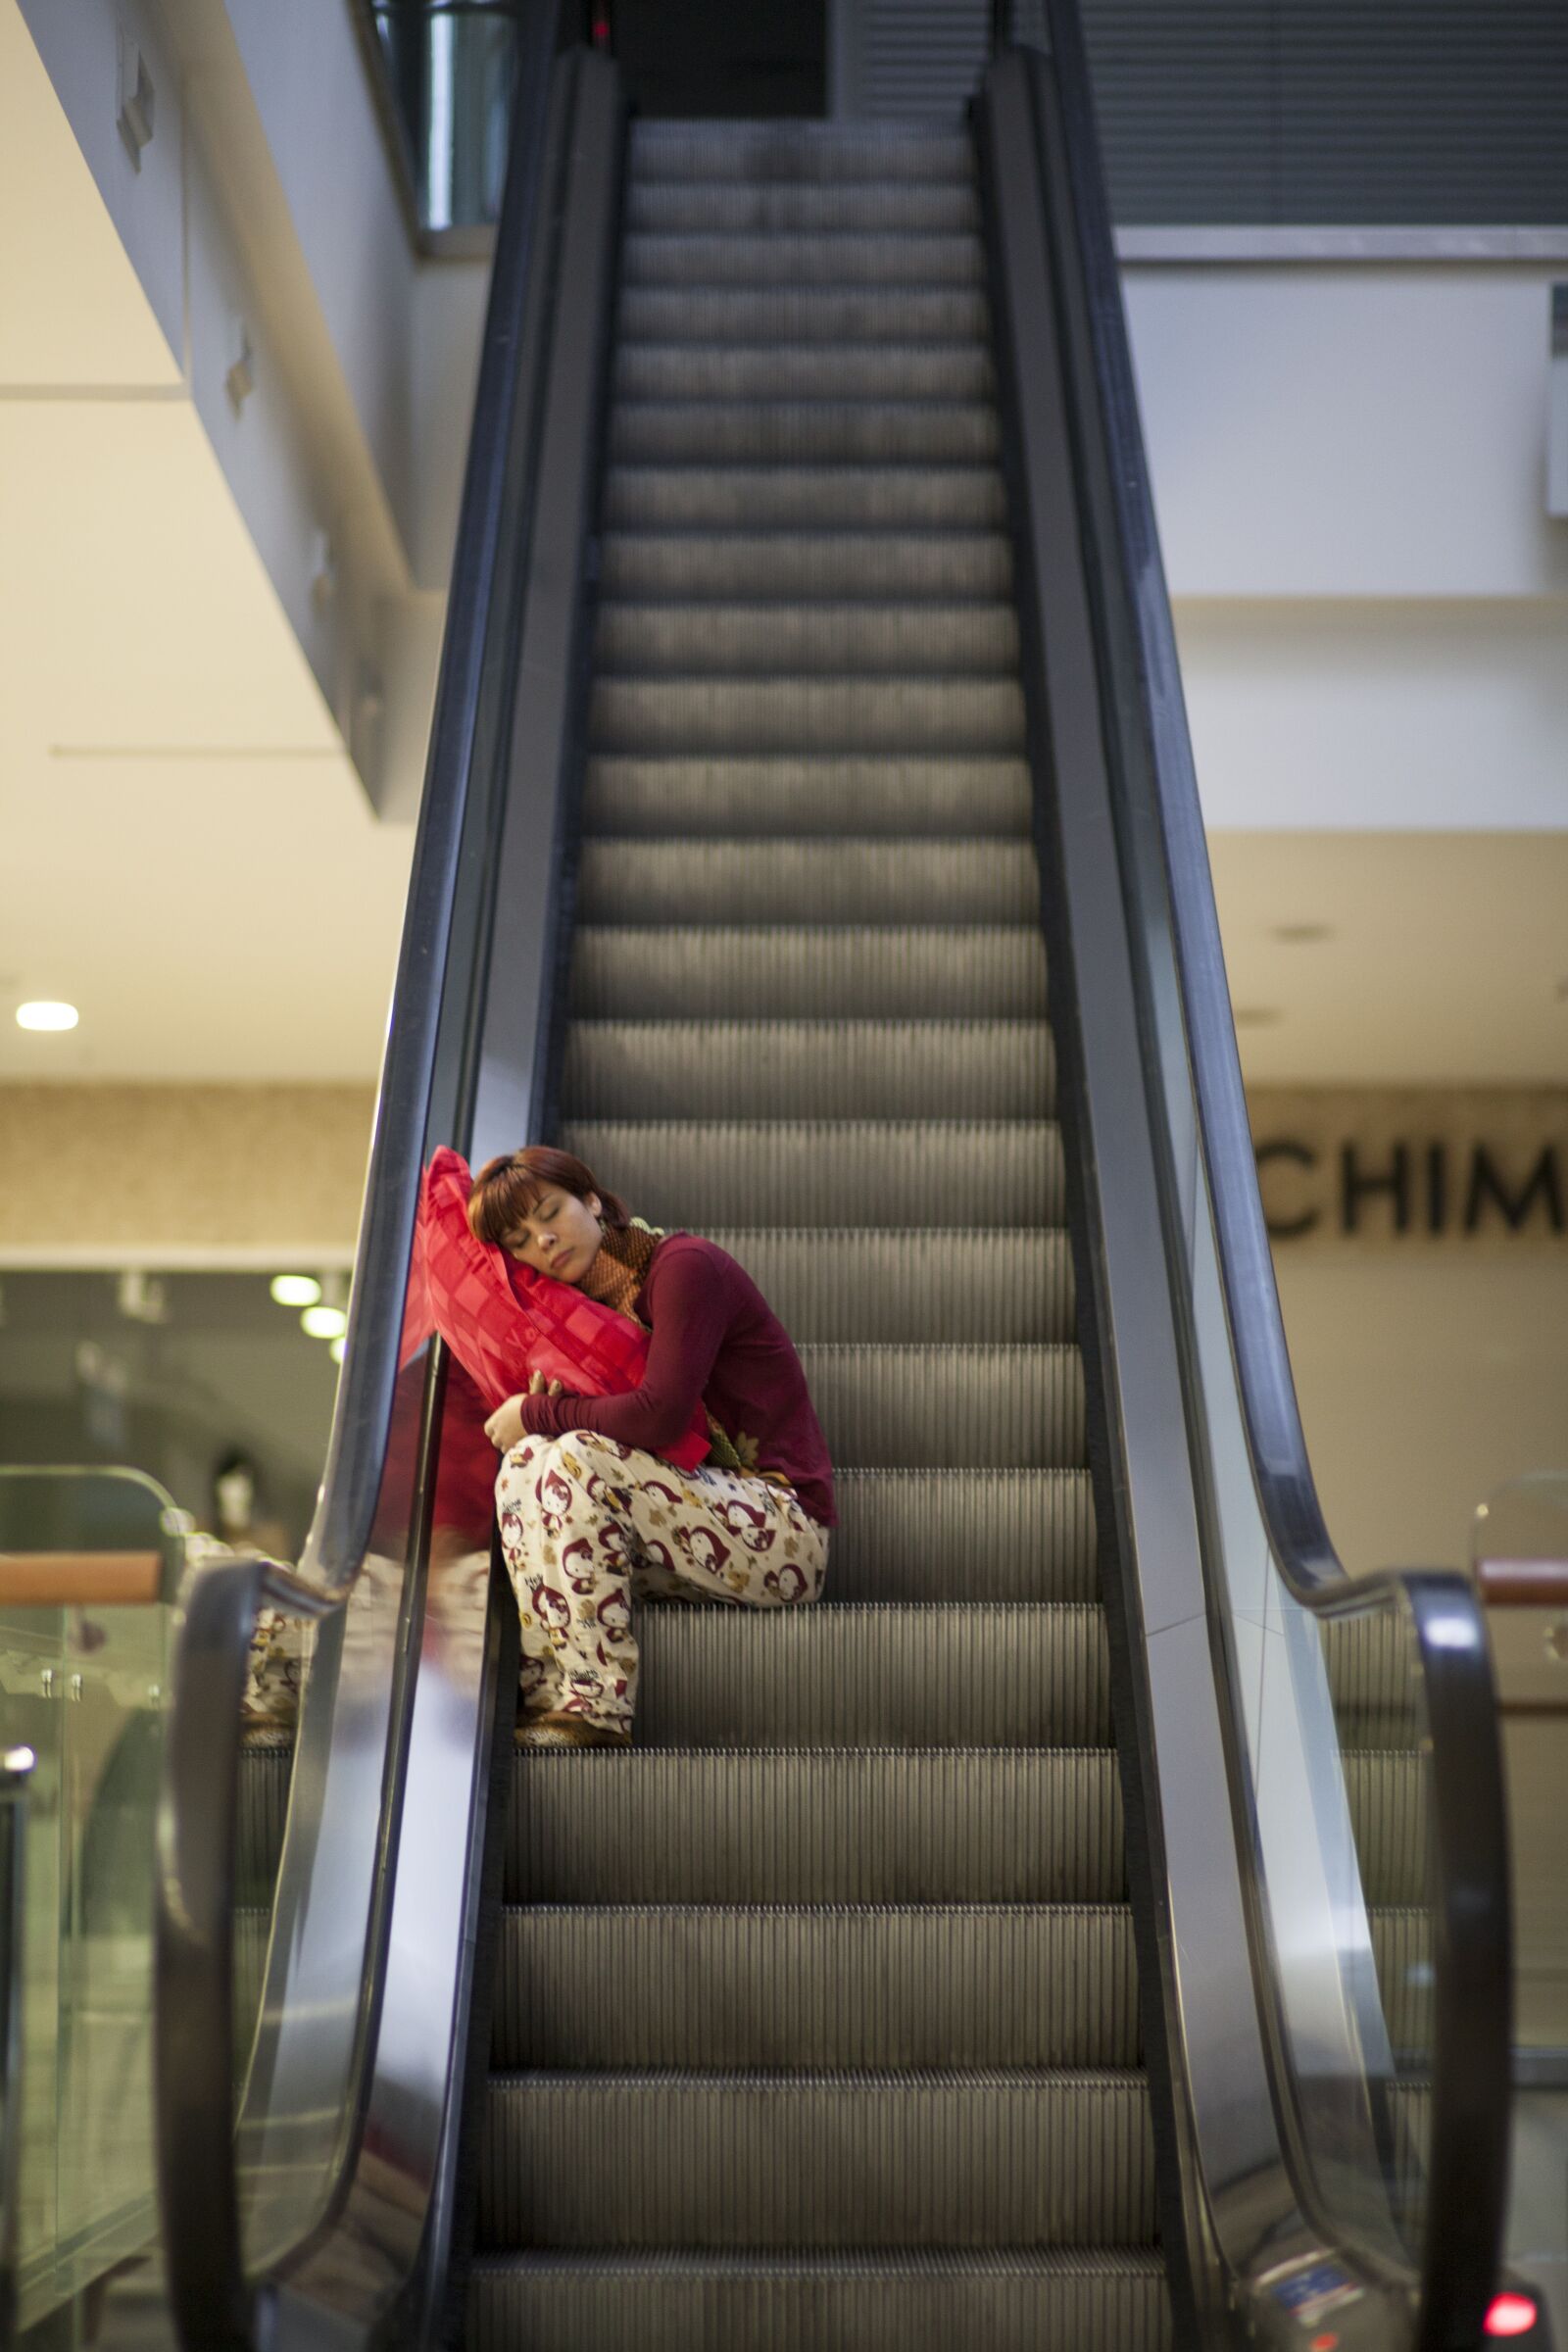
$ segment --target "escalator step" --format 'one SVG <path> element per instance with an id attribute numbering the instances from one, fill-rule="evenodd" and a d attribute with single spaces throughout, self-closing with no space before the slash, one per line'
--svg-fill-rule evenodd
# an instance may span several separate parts
<path id="1" fill-rule="evenodd" d="M 808 234 L 778 231 L 760 233 L 694 231 L 653 234 L 633 230 L 621 240 L 621 284 L 628 292 L 649 287 L 703 288 L 858 288 L 970 289 L 983 287 L 986 277 L 984 246 L 977 232 L 861 232 L 846 229 Z"/>
<path id="2" fill-rule="evenodd" d="M 816 1345 L 798 1350 L 831 1457 L 847 1466 L 1077 1467 L 1084 1460 L 1084 1402 L 1082 1365 L 1077 1347 L 1048 1345 Z"/>
<path id="3" fill-rule="evenodd" d="M 1048 1120 L 810 1118 L 793 1122 L 760 1118 L 731 1121 L 651 1118 L 639 1121 L 570 1115 L 561 1127 L 562 1147 L 578 1155 L 653 1223 L 702 1230 L 750 1218 L 806 1229 L 845 1226 L 862 1215 L 867 1225 L 942 1225 L 962 1218 L 973 1228 L 1061 1223 L 1065 1213 L 1065 1178 L 1059 1130 Z"/>
<path id="4" fill-rule="evenodd" d="M 968 601 L 960 604 L 854 602 L 847 605 L 820 601 L 805 604 L 601 603 L 594 656 L 599 676 L 806 673 L 821 678 L 837 672 L 890 678 L 1011 675 L 1018 669 L 1017 620 L 1011 604 Z"/>
<path id="5" fill-rule="evenodd" d="M 1331 1620 L 1323 1627 L 1323 1647 L 1341 1745 L 1365 1749 L 1397 1749 L 1418 1747 L 1423 1736 L 1419 1678 L 1414 1667 L 1411 1634 L 1399 1619 L 1381 1613 L 1358 1618 Z"/>
<path id="6" fill-rule="evenodd" d="M 858 677 L 623 677 L 604 674 L 596 678 L 589 695 L 589 731 L 595 751 L 712 753 L 783 750 L 1015 752 L 1024 745 L 1023 690 L 1015 678 L 980 676 Z"/>
<path id="7" fill-rule="evenodd" d="M 1089 1473 L 1079 1470 L 842 1470 L 835 1475 L 835 1499 L 839 1521 L 830 1543 L 826 1605 L 855 1600 L 1004 1599 L 1091 1600 L 1098 1592 L 1095 1521 Z"/>
<path id="8" fill-rule="evenodd" d="M 1039 923 L 1040 892 L 1035 851 L 1027 841 L 934 842 L 922 838 L 850 837 L 810 841 L 774 840 L 760 856 L 755 840 L 620 840 L 596 836 L 583 842 L 576 904 L 581 921 L 683 925 L 884 925 L 903 937 L 906 956 L 920 955 L 919 925 Z"/>
<path id="9" fill-rule="evenodd" d="M 978 1745 L 1090 1747 L 1111 1742 L 1105 1630 L 1101 1608 L 1077 1604 L 943 1602 L 849 1604 L 769 1611 L 671 1605 L 646 1607 L 637 1614 L 643 1665 L 636 1738 L 647 1748 L 768 1749 L 915 1745 L 971 1748 Z"/>
<path id="10" fill-rule="evenodd" d="M 1434 2032 L 1433 1913 L 1424 1907 L 1374 1909 L 1370 1914 L 1371 1936 L 1379 1987 L 1391 2041 L 1402 2072 L 1413 2062 L 1430 2065 Z"/>
<path id="11" fill-rule="evenodd" d="M 920 756 L 786 756 L 719 759 L 601 755 L 587 761 L 582 819 L 590 832 L 645 836 L 700 834 L 730 837 L 790 831 L 799 837 L 842 833 L 847 821 L 859 833 L 924 834 L 938 838 L 1024 835 L 1031 825 L 1031 782 L 1026 764 L 1019 759 L 982 755 L 939 759 Z"/>
<path id="12" fill-rule="evenodd" d="M 1423 1756 L 1416 1749 L 1396 1752 L 1347 1752 L 1344 1759 L 1350 1819 L 1366 1900 L 1376 1906 L 1423 1906 L 1431 1903 L 1433 1892 L 1428 1872 Z"/>
<path id="13" fill-rule="evenodd" d="M 734 1907 L 513 1907 L 503 1919 L 491 2062 L 498 2068 L 665 2069 L 1134 2068 L 1140 2056 L 1131 1912 L 1123 1907 L 738 1908 Z"/>
<path id="14" fill-rule="evenodd" d="M 521 1752 L 516 1758 L 503 1890 L 509 1903 L 1104 1903 L 1123 1895 L 1122 1819 L 1114 1751 L 1063 1749 L 710 1751 L 634 1749 L 623 1753 L 597 1750 Z"/>
<path id="15" fill-rule="evenodd" d="M 1117 2352 L 1169 2352 L 1171 2329 L 1162 2260 L 1155 2252 L 1075 2246 L 1063 2250 L 793 2253 L 541 2253 L 481 2257 L 474 2267 L 468 2306 L 468 2352 L 510 2352 L 520 2342 L 547 2344 L 556 2352 L 693 2352 L 693 2347 L 746 2346 L 748 2351 L 907 2352 L 912 2345 L 973 2339 L 995 2352 L 1081 2352 L 1086 2345 L 1115 2346 Z"/>
<path id="16" fill-rule="evenodd" d="M 245 1909 L 271 1908 L 294 1760 L 293 1735 L 281 1734 L 247 1737 L 241 1753 L 236 1848 L 236 1904 Z"/>
<path id="17" fill-rule="evenodd" d="M 989 350 L 982 343 L 844 345 L 765 343 L 733 348 L 686 341 L 670 343 L 622 341 L 612 362 L 612 392 L 618 399 L 685 400 L 808 399 L 990 401 L 996 394 L 995 370 Z"/>
<path id="18" fill-rule="evenodd" d="M 887 402 L 783 401 L 620 401 L 612 412 L 609 432 L 610 453 L 616 464 L 760 465 L 932 463 L 993 464 L 1000 455 L 996 410 L 990 405 L 906 398 Z"/>
<path id="19" fill-rule="evenodd" d="M 645 1022 L 570 1022 L 566 1035 L 562 1083 L 562 1117 L 568 1122 L 599 1119 L 782 1120 L 804 1117 L 868 1120 L 1037 1121 L 1051 1116 L 1054 1106 L 1054 1054 L 1049 1026 L 1029 1021 Z M 970 1162 L 977 1190 L 984 1183 L 978 1146 L 971 1146 Z M 935 1205 L 917 1221 L 942 1221 Z"/>
<path id="20" fill-rule="evenodd" d="M 708 1228 L 707 1237 L 746 1267 L 798 1345 L 823 1342 L 1068 1344 L 1075 1339 L 1072 1272 L 1067 1234 L 1062 1229 L 996 1232 L 893 1229 L 888 1231 Z M 954 1567 L 954 1597 L 968 1597 Z"/>
<path id="21" fill-rule="evenodd" d="M 977 233 L 981 225 L 977 190 L 962 179 L 925 183 L 892 179 L 835 185 L 812 182 L 790 184 L 693 179 L 679 180 L 644 178 L 634 171 L 625 205 L 625 222 L 632 231 L 664 234 L 695 232 L 755 235 L 760 233 L 817 234 L 830 231 Z"/>
<path id="22" fill-rule="evenodd" d="M 798 181 L 852 182 L 893 180 L 968 183 L 974 178 L 973 150 L 965 133 L 933 124 L 858 122 L 851 128 L 814 121 L 702 122 L 653 121 L 634 123 L 630 140 L 630 171 L 633 181 L 718 179 L 770 183 Z"/>
<path id="23" fill-rule="evenodd" d="M 1153 2234 L 1153 2158 L 1146 2081 L 1139 2074 L 997 2071 L 988 2073 L 756 2075 L 533 2073 L 490 2078 L 477 2227 L 482 2246 L 923 2246 L 939 2231 L 953 2245 L 999 2247 L 1047 2243 L 1147 2243 Z"/>
<path id="24" fill-rule="evenodd" d="M 857 343 L 990 343 L 990 308 L 983 288 L 977 283 L 941 286 L 775 286 L 630 285 L 621 292 L 617 325 L 622 340 L 695 344 Z"/>
<path id="25" fill-rule="evenodd" d="M 920 533 L 893 534 L 845 531 L 813 534 L 615 533 L 603 542 L 601 579 L 606 596 L 629 599 L 941 598 L 975 601 L 993 600 L 1010 595 L 1010 552 L 1002 534 Z"/>
<path id="26" fill-rule="evenodd" d="M 1047 1008 L 1046 953 L 1039 926 L 992 924 L 921 928 L 819 926 L 674 927 L 581 923 L 573 931 L 569 1008 L 575 1018 L 922 1018 L 1043 1019 Z"/>
<path id="27" fill-rule="evenodd" d="M 605 530 L 794 530 L 986 531 L 1003 527 L 1007 518 L 1002 474 L 992 466 L 850 466 L 831 467 L 616 466 L 607 470 L 602 521 Z"/>

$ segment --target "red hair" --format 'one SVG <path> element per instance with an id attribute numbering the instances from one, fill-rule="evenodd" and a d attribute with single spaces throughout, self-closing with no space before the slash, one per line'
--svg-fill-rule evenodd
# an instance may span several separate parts
<path id="1" fill-rule="evenodd" d="M 500 1247 L 549 1188 L 564 1190 L 583 1202 L 591 1193 L 600 1199 L 602 1222 L 612 1230 L 626 1227 L 631 1217 L 620 1198 L 601 1188 L 586 1164 L 570 1153 L 538 1145 L 493 1158 L 474 1176 L 466 1206 L 467 1222 L 477 1240 Z"/>

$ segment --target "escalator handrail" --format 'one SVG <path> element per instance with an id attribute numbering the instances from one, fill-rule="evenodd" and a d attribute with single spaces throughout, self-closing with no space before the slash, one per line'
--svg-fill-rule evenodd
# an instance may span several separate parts
<path id="1" fill-rule="evenodd" d="M 1362 1614 L 1373 1599 L 1406 1612 L 1420 1664 L 1429 1752 L 1429 1839 L 1434 1890 L 1435 1987 L 1428 2200 L 1420 2278 L 1421 2343 L 1476 2341 L 1496 2276 L 1505 2214 L 1510 2102 L 1511 1975 L 1506 1820 L 1493 1679 L 1484 1615 L 1470 1582 L 1458 1572 L 1396 1570 L 1351 1580 L 1331 1544 L 1309 1462 L 1287 1348 L 1257 1177 L 1117 269 L 1076 0 L 1046 0 L 1078 270 L 1083 285 L 1122 579 L 1131 610 L 1136 661 L 1123 664 L 1113 691 L 1139 710 L 1167 884 L 1170 951 L 1179 997 L 1198 1139 L 1212 1213 L 1219 1280 L 1250 1469 L 1273 1561 L 1291 1595 L 1321 1619 Z"/>
<path id="2" fill-rule="evenodd" d="M 508 172 L 497 232 L 423 789 L 372 1136 L 341 1376 L 318 1500 L 295 1576 L 298 1586 L 323 1599 L 342 1599 L 368 1551 L 385 1465 L 428 1116 L 432 1098 L 456 883 L 472 776 L 496 578 L 504 535 L 527 536 L 532 477 L 517 512 L 508 512 L 506 490 L 524 344 L 523 316 L 539 228 L 549 95 L 562 0 L 550 0 L 528 15 L 516 64 Z"/>

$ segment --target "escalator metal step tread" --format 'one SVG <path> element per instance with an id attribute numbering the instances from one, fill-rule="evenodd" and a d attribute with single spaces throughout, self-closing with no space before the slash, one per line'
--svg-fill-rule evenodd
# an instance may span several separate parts
<path id="1" fill-rule="evenodd" d="M 294 1747 L 292 1733 L 248 1734 L 242 1751 L 238 1788 L 235 1901 L 242 1911 L 271 1902 L 293 1767 Z"/>
<path id="2" fill-rule="evenodd" d="M 711 122 L 665 120 L 633 124 L 628 154 L 633 182 L 718 178 L 750 182 L 906 180 L 971 183 L 974 175 L 973 150 L 965 132 L 924 122 L 858 122 L 852 127 L 816 121 Z"/>
<path id="3" fill-rule="evenodd" d="M 884 402 L 809 400 L 620 400 L 611 412 L 608 448 L 614 464 L 775 465 L 878 463 L 996 464 L 1000 453 L 996 411 L 989 402 L 920 401 L 908 395 Z"/>
<path id="4" fill-rule="evenodd" d="M 1089 1474 L 1082 1470 L 940 1470 L 924 1467 L 899 1470 L 840 1470 L 835 1479 L 838 1518 L 823 1607 L 860 1599 L 951 1600 L 956 1589 L 971 1600 L 1010 1599 L 1028 1595 L 1044 1599 L 1090 1601 L 1098 1598 L 1095 1518 Z"/>
<path id="5" fill-rule="evenodd" d="M 1162 2259 L 1152 2250 L 1073 2246 L 1020 2250 L 949 2249 L 897 2251 L 594 2251 L 479 2256 L 467 2305 L 469 2352 L 509 2352 L 521 2340 L 547 2343 L 557 2352 L 689 2352 L 696 2346 L 744 2345 L 751 2352 L 801 2352 L 804 2346 L 854 2348 L 854 2352 L 908 2352 L 912 2344 L 978 2338 L 995 2352 L 1082 2352 L 1086 2345 L 1115 2346 L 1117 2352 L 1167 2352 L 1172 2336 Z"/>
<path id="6" fill-rule="evenodd" d="M 1146 2080 L 1139 2072 L 1007 2070 L 744 2074 L 676 2070 L 642 2073 L 541 2072 L 490 2076 L 483 2132 L 477 2241 L 484 2246 L 548 2245 L 923 2246 L 939 2214 L 944 2237 L 954 2244 L 1149 2243 L 1154 2235 L 1152 2140 Z"/>
<path id="7" fill-rule="evenodd" d="M 922 181 L 872 178 L 849 184 L 788 183 L 695 178 L 676 180 L 642 176 L 634 166 L 623 215 L 628 228 L 639 233 L 808 234 L 845 229 L 865 233 L 893 231 L 934 233 L 978 232 L 981 224 L 977 190 L 964 179 Z"/>
<path id="8" fill-rule="evenodd" d="M 1131 1910 L 1118 1906 L 739 1907 L 623 1906 L 510 1908 L 503 1917 L 492 2051 L 496 2068 L 669 2069 L 1134 2068 L 1140 2059 Z"/>
<path id="9" fill-rule="evenodd" d="M 747 1750 L 882 1746 L 1098 1746 L 1111 1740 L 1107 1649 L 1102 1612 L 1095 1605 L 1021 1602 L 947 1603 L 849 1603 L 830 1609 L 738 1612 L 721 1607 L 663 1606 L 638 1612 L 642 1669 L 637 1717 L 637 1738 L 648 1748 L 694 1746 Z"/>
<path id="10" fill-rule="evenodd" d="M 1421 1753 L 1413 1748 L 1394 1751 L 1348 1751 L 1344 1756 L 1347 1792 L 1355 1847 L 1367 1901 L 1381 1907 L 1421 1906 L 1430 1901 L 1427 1856 L 1424 1766 Z"/>
<path id="11" fill-rule="evenodd" d="M 1055 1106 L 1055 1060 L 1052 1035 L 1046 1022 L 995 1020 L 573 1021 L 567 1026 L 562 1083 L 563 1121 L 802 1119 L 995 1121 L 1051 1119 Z"/>
<path id="12" fill-rule="evenodd" d="M 655 837 L 705 833 L 710 836 L 842 834 L 848 820 L 858 833 L 924 834 L 934 838 L 1027 837 L 1031 823 L 1029 773 L 1022 759 L 996 756 L 831 755 L 793 753 L 757 757 L 596 755 L 586 762 L 583 818 L 589 832 Z"/>
<path id="13" fill-rule="evenodd" d="M 1075 1346 L 809 1344 L 797 1350 L 832 1460 L 847 1466 L 879 1467 L 1077 1467 L 1085 1460 L 1083 1365 Z"/>
<path id="14" fill-rule="evenodd" d="M 824 1119 L 818 1102 L 811 1117 L 798 1120 L 568 1115 L 560 1129 L 562 1145 L 595 1168 L 613 1167 L 634 1181 L 640 1212 L 656 1223 L 693 1227 L 765 1220 L 810 1230 L 846 1224 L 860 1210 L 868 1224 L 943 1225 L 963 1216 L 974 1229 L 1060 1223 L 1065 1213 L 1065 1178 L 1060 1132 L 1049 1119 Z"/>
<path id="15" fill-rule="evenodd" d="M 589 741 L 595 751 L 758 752 L 771 750 L 1010 753 L 1023 749 L 1026 720 L 1021 687 L 1015 678 L 959 673 L 945 676 L 627 677 L 601 674 L 590 687 L 588 715 Z"/>
<path id="16" fill-rule="evenodd" d="M 1116 1902 L 1125 1892 L 1120 1794 L 1112 1749 L 646 1749 L 521 1753 L 516 1757 L 503 1886 L 507 1902 L 815 1903 Z"/>
<path id="17" fill-rule="evenodd" d="M 617 307 L 620 338 L 658 343 L 745 344 L 990 343 L 991 308 L 979 282 L 939 286 L 867 284 L 851 287 L 819 285 L 628 285 Z"/>
<path id="18" fill-rule="evenodd" d="M 723 344 L 623 340 L 616 347 L 610 386 L 614 399 L 743 400 L 748 399 L 949 400 L 993 400 L 997 390 L 990 350 L 981 342 L 852 344 L 769 342 L 734 347 Z"/>
<path id="19" fill-rule="evenodd" d="M 582 923 L 575 931 L 571 948 L 569 1008 L 573 1018 L 919 1018 L 1044 1019 L 1047 1008 L 1047 953 L 1038 927 L 1008 923 L 933 925 L 917 934 L 904 928 L 837 925 L 662 925 L 621 921 Z"/>
<path id="20" fill-rule="evenodd" d="M 606 531 L 692 528 L 710 531 L 871 529 L 983 531 L 1006 527 L 1005 486 L 994 466 L 699 466 L 616 465 L 607 471 L 601 522 Z M 808 736 L 780 747 L 796 752 L 813 747 Z M 993 747 L 955 740 L 952 748 L 968 751 Z M 904 748 L 915 752 L 928 748 L 917 741 Z M 681 747 L 690 752 L 704 748 L 694 743 Z M 1003 748 L 1021 749 L 1021 739 Z"/>
<path id="21" fill-rule="evenodd" d="M 919 955 L 921 925 L 1038 923 L 1040 900 L 1035 854 L 1026 841 L 937 842 L 890 837 L 769 841 L 760 855 L 756 840 L 627 840 L 591 836 L 582 843 L 577 908 L 582 921 L 678 925 L 795 924 L 811 927 L 882 925 L 904 940 L 906 955 Z"/>
<path id="22" fill-rule="evenodd" d="M 747 1269 L 797 1343 L 919 1343 L 1069 1344 L 1075 1337 L 1071 1258 L 1066 1232 L 1043 1228 L 982 1232 L 963 1230 L 741 1230 L 708 1227 L 705 1236 Z M 954 1596 L 971 1597 L 965 1585 Z"/>
<path id="23" fill-rule="evenodd" d="M 804 672 L 903 676 L 928 671 L 938 675 L 1017 673 L 1018 626 L 1011 603 L 966 599 L 962 602 L 834 600 L 713 603 L 681 601 L 678 585 L 673 599 L 653 603 L 608 599 L 600 604 L 595 634 L 595 662 L 600 675 Z"/>
<path id="24" fill-rule="evenodd" d="M 621 284 L 628 291 L 652 287 L 770 289 L 826 286 L 836 291 L 858 287 L 933 289 L 982 287 L 986 276 L 984 246 L 977 231 L 865 230 L 831 228 L 808 234 L 783 229 L 760 232 L 692 230 L 650 233 L 633 228 L 622 238 Z"/>
<path id="25" fill-rule="evenodd" d="M 607 535 L 601 549 L 601 578 L 604 595 L 628 601 L 686 598 L 784 604 L 790 600 L 901 600 L 907 609 L 926 599 L 981 605 L 1011 595 L 1011 548 L 999 532 L 619 532 Z"/>

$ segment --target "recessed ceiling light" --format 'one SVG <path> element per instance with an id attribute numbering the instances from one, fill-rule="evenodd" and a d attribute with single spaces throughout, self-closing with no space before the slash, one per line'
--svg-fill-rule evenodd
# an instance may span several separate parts
<path id="1" fill-rule="evenodd" d="M 347 1314 L 340 1308 L 324 1305 L 313 1305 L 306 1308 L 301 1317 L 301 1325 L 309 1337 L 334 1341 L 346 1332 Z"/>
<path id="2" fill-rule="evenodd" d="M 16 1010 L 16 1022 L 22 1029 L 36 1031 L 68 1031 L 77 1026 L 79 1015 L 76 1007 L 67 1003 L 52 1001 L 32 1001 L 22 1004 Z"/>
<path id="3" fill-rule="evenodd" d="M 1236 1027 L 1258 1027 L 1272 1025 L 1282 1018 L 1279 1008 L 1252 1006 L 1234 1006 L 1233 1011 L 1233 1020 Z"/>
<path id="4" fill-rule="evenodd" d="M 1319 944 L 1335 936 L 1333 927 L 1323 922 L 1297 922 L 1273 926 L 1272 937 L 1281 944 L 1296 945 Z"/>
<path id="5" fill-rule="evenodd" d="M 346 1337 L 340 1336 L 330 1343 L 328 1351 L 331 1358 L 336 1364 L 342 1364 L 346 1350 Z"/>
<path id="6" fill-rule="evenodd" d="M 316 1305 L 321 1298 L 321 1285 L 316 1278 L 308 1275 L 281 1274 L 272 1278 L 270 1286 L 270 1296 L 273 1301 L 283 1306 L 304 1308 Z"/>

